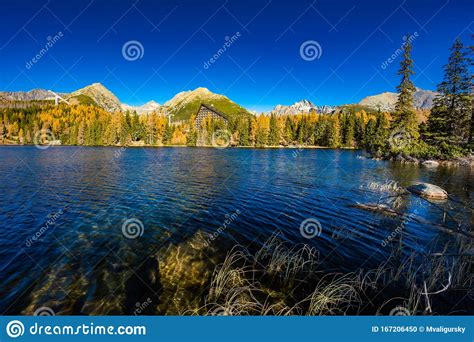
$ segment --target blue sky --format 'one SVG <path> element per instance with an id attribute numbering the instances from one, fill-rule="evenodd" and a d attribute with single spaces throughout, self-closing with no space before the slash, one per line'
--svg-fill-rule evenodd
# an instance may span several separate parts
<path id="1" fill-rule="evenodd" d="M 71 1 L 41 0 L 31 1 L 3 0 L 0 27 L 0 89 L 9 91 L 28 90 L 39 87 L 62 92 L 68 92 L 99 81 L 117 95 L 122 102 L 136 105 L 152 100 L 163 103 L 180 91 L 203 87 L 226 95 L 236 102 L 254 110 L 267 110 L 278 104 L 290 104 L 304 98 L 319 104 L 333 105 L 358 102 L 363 97 L 385 91 L 393 91 L 398 82 L 397 72 L 399 57 L 382 69 L 382 65 L 400 47 L 406 34 L 418 32 L 414 40 L 415 84 L 423 89 L 434 89 L 442 76 L 442 67 L 446 62 L 451 44 L 459 35 L 467 45 L 472 44 L 474 0 L 369 1 L 365 0 L 319 1 L 239 0 L 217 1 L 209 0 L 111 1 L 97 0 Z M 132 61 L 124 58 L 122 46 L 131 41 L 138 41 L 143 48 L 140 58 Z M 318 58 L 308 61 L 301 57 L 300 48 L 307 41 L 318 42 Z M 56 35 L 55 41 L 39 59 L 31 61 L 45 46 Z M 222 54 L 217 51 L 233 36 L 233 42 Z M 216 54 L 220 55 L 213 63 L 205 64 Z"/>

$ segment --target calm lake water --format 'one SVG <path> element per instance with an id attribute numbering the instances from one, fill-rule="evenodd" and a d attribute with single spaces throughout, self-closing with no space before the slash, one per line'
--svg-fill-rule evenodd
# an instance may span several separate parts
<path id="1" fill-rule="evenodd" d="M 184 244 L 199 232 L 216 237 L 210 242 L 222 257 L 237 243 L 256 250 L 271 236 L 277 232 L 290 243 L 307 243 L 319 250 L 324 269 L 348 271 L 377 267 L 392 251 L 396 244 L 407 255 L 417 252 L 421 258 L 436 250 L 436 245 L 459 237 L 442 231 L 436 225 L 444 220 L 447 227 L 454 225 L 453 217 L 465 227 L 471 224 L 472 212 L 462 204 L 473 200 L 473 172 L 467 167 L 428 169 L 417 166 L 365 159 L 361 151 L 340 150 L 169 148 L 53 147 L 43 150 L 33 147 L 13 147 L 0 147 L 0 308 L 3 314 L 31 313 L 39 306 L 54 307 L 59 313 L 108 314 L 130 313 L 133 309 L 123 309 L 125 302 L 132 306 L 146 297 L 150 289 L 141 272 L 154 265 L 149 256 L 171 244 Z M 441 186 L 451 194 L 451 200 L 434 205 L 413 195 L 405 196 L 399 209 L 406 215 L 413 214 L 419 219 L 403 221 L 403 237 L 381 244 L 401 224 L 401 220 L 352 207 L 357 203 L 373 203 L 391 194 L 377 186 L 393 180 L 405 187 L 414 181 L 424 181 Z M 300 234 L 300 223 L 309 217 L 321 223 L 321 235 L 309 239 Z M 125 238 L 122 228 L 131 218 L 142 223 L 142 235 L 133 239 Z"/>

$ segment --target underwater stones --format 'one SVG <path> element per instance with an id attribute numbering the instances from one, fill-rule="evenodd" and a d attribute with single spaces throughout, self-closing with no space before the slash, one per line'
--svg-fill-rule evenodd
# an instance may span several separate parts
<path id="1" fill-rule="evenodd" d="M 159 251 L 157 257 L 159 265 L 160 275 L 160 280 L 163 291 L 157 309 L 159 313 L 168 315 L 190 313 L 197 311 L 202 304 L 203 292 L 209 283 L 216 264 L 218 263 L 215 247 L 208 244 L 203 234 L 199 231 L 192 237 L 188 240 L 178 245 L 171 245 L 167 248 Z"/>
<path id="2" fill-rule="evenodd" d="M 413 193 L 421 196 L 428 199 L 440 200 L 444 200 L 448 198 L 448 194 L 445 190 L 438 186 L 428 183 L 415 183 L 407 188 L 407 190 Z"/>

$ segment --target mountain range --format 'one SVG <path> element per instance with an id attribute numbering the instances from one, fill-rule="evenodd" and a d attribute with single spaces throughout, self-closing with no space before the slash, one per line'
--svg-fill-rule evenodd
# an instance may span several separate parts
<path id="1" fill-rule="evenodd" d="M 46 101 L 54 100 L 56 94 L 60 96 L 71 104 L 86 104 L 98 106 L 108 111 L 134 111 L 138 114 L 144 114 L 159 111 L 168 115 L 172 115 L 174 120 L 187 120 L 197 112 L 201 103 L 205 103 L 230 116 L 241 115 L 252 115 L 249 111 L 223 95 L 216 94 L 207 89 L 202 87 L 192 90 L 178 93 L 173 98 L 161 105 L 154 101 L 150 101 L 140 106 L 133 106 L 123 103 L 109 90 L 100 83 L 94 83 L 71 93 L 57 93 L 43 89 L 36 89 L 26 92 L 0 92 L 0 104 L 6 105 L 19 102 Z M 329 106 L 325 105 L 319 106 L 308 100 L 303 99 L 291 105 L 277 105 L 267 114 L 284 115 L 294 115 L 300 113 L 332 113 L 344 106 Z M 363 107 L 376 110 L 390 111 L 394 109 L 398 94 L 391 92 L 385 92 L 380 94 L 365 97 L 357 104 Z M 416 108 L 429 110 L 432 106 L 432 102 L 437 93 L 417 88 L 414 94 L 414 104 Z"/>
<path id="2" fill-rule="evenodd" d="M 369 107 L 373 109 L 379 109 L 383 111 L 389 111 L 394 110 L 396 102 L 398 98 L 398 94 L 393 92 L 386 92 L 379 94 L 365 97 L 358 104 Z M 437 94 L 437 93 L 433 91 L 417 88 L 413 95 L 414 104 L 415 108 L 420 109 L 431 109 L 433 104 L 433 100 Z"/>
<path id="3" fill-rule="evenodd" d="M 19 102 L 44 101 L 51 101 L 55 99 L 55 94 L 59 95 L 64 100 L 71 104 L 79 104 L 94 105 L 102 108 L 108 111 L 135 111 L 139 114 L 144 114 L 159 111 L 168 115 L 172 115 L 174 120 L 187 120 L 198 111 L 201 103 L 205 103 L 230 116 L 237 115 L 250 115 L 250 112 L 223 95 L 213 93 L 206 88 L 198 88 L 194 90 L 179 93 L 163 105 L 161 105 L 154 101 L 150 101 L 140 106 L 133 106 L 123 103 L 109 90 L 100 83 L 95 83 L 70 93 L 55 93 L 49 90 L 41 89 L 36 89 L 26 92 L 0 92 L 0 103 L 6 106 Z"/>

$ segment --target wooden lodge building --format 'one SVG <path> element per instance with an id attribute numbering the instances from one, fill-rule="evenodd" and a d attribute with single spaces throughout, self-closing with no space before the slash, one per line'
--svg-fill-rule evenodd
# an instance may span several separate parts
<path id="1" fill-rule="evenodd" d="M 201 104 L 196 116 L 195 123 L 195 128 L 199 130 L 201 127 L 202 122 L 207 118 L 210 118 L 216 120 L 223 120 L 226 124 L 228 123 L 228 119 L 226 115 L 212 107 L 205 104 Z"/>

